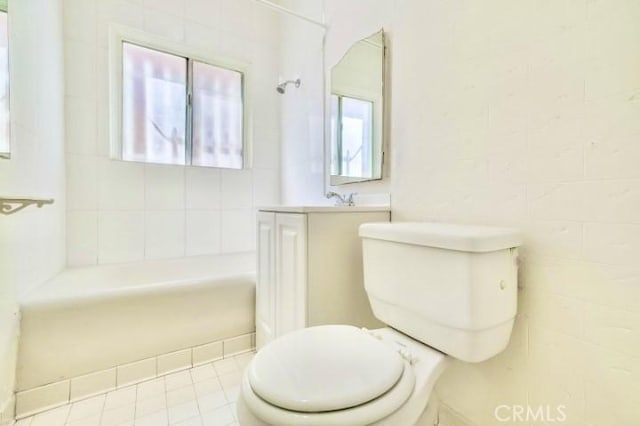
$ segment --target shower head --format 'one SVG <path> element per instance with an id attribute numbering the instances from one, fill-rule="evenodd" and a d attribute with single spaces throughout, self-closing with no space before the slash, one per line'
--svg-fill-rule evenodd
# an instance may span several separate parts
<path id="1" fill-rule="evenodd" d="M 286 86 L 289 84 L 294 84 L 295 88 L 299 88 L 301 84 L 301 81 L 299 77 L 298 79 L 294 80 L 288 80 L 279 84 L 276 88 L 277 92 L 280 94 L 284 94 L 286 90 Z"/>

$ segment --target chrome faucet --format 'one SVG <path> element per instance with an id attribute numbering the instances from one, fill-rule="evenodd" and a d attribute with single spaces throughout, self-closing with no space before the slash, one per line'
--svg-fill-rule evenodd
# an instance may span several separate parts
<path id="1" fill-rule="evenodd" d="M 344 196 L 338 193 L 332 191 L 328 191 L 326 195 L 326 199 L 336 198 L 336 206 L 355 206 L 354 197 L 358 193 L 351 193 L 348 195 L 344 195 Z"/>

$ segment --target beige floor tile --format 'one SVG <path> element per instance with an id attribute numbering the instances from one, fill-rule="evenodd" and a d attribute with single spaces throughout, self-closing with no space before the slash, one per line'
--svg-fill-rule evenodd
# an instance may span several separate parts
<path id="1" fill-rule="evenodd" d="M 239 385 L 241 383 L 242 377 L 242 373 L 238 372 L 234 372 L 236 373 L 232 373 L 221 375 L 218 378 L 218 379 L 223 387 Z"/>
<path id="2" fill-rule="evenodd" d="M 251 352 L 243 354 L 242 354 L 235 356 L 234 357 L 235 360 L 238 367 L 241 371 L 245 369 L 245 368 L 254 357 L 255 356 L 255 352 Z"/>
<path id="3" fill-rule="evenodd" d="M 198 406 L 196 402 L 192 400 L 169 408 L 168 412 L 169 414 L 169 421 L 171 425 L 172 425 L 178 422 L 186 420 L 199 415 Z"/>
<path id="4" fill-rule="evenodd" d="M 50 410 L 44 412 L 36 415 L 32 421 L 31 426 L 62 426 L 66 423 L 70 410 L 70 405 L 69 404 Z"/>
<path id="5" fill-rule="evenodd" d="M 226 387 L 223 388 L 225 395 L 227 399 L 230 403 L 236 403 L 240 392 L 240 387 L 241 386 L 237 385 L 236 386 L 232 386 Z"/>
<path id="6" fill-rule="evenodd" d="M 91 398 L 75 402 L 71 406 L 70 412 L 67 421 L 68 423 L 101 414 L 104 408 L 106 397 L 104 394 Z"/>
<path id="7" fill-rule="evenodd" d="M 130 422 L 133 423 L 135 411 L 135 404 L 130 404 L 107 410 L 103 412 L 101 423 L 102 426 L 120 426 L 121 424 Z"/>
<path id="8" fill-rule="evenodd" d="M 118 390 L 107 393 L 105 403 L 104 409 L 107 410 L 129 405 L 134 404 L 136 399 L 136 386 L 130 386 Z"/>
<path id="9" fill-rule="evenodd" d="M 226 358 L 226 359 L 215 361 L 213 365 L 216 371 L 219 376 L 221 375 L 238 372 L 239 370 L 238 366 L 234 358 Z"/>
<path id="10" fill-rule="evenodd" d="M 135 426 L 165 426 L 169 424 L 168 413 L 166 409 L 140 418 L 135 419 Z"/>
<path id="11" fill-rule="evenodd" d="M 202 414 L 203 425 L 208 426 L 226 426 L 231 424 L 235 422 L 233 414 L 228 406 L 224 406 L 215 410 Z"/>
<path id="12" fill-rule="evenodd" d="M 220 383 L 217 378 L 213 378 L 205 381 L 197 382 L 194 385 L 196 393 L 199 397 L 212 393 L 221 391 L 222 387 Z"/>
<path id="13" fill-rule="evenodd" d="M 167 406 L 171 407 L 190 401 L 196 401 L 196 395 L 195 390 L 193 385 L 189 385 L 172 391 L 167 392 Z"/>
<path id="14" fill-rule="evenodd" d="M 175 423 L 175 426 L 202 426 L 202 420 L 200 416 L 197 416 L 177 423 Z"/>
<path id="15" fill-rule="evenodd" d="M 213 378 L 217 376 L 216 370 L 214 368 L 212 364 L 204 364 L 204 365 L 192 368 L 190 371 L 192 379 L 194 383 Z"/>
<path id="16" fill-rule="evenodd" d="M 149 396 L 145 398 L 139 398 L 136 402 L 135 418 L 139 418 L 144 417 L 150 415 L 159 411 L 166 411 L 167 407 L 166 393 L 162 393 Z"/>
<path id="17" fill-rule="evenodd" d="M 183 371 L 167 375 L 165 378 L 166 390 L 169 391 L 180 388 L 185 386 L 192 385 L 191 373 L 187 370 Z"/>
<path id="18" fill-rule="evenodd" d="M 74 421 L 68 421 L 65 426 L 100 426 L 101 422 L 101 412 L 100 414 L 94 415 L 87 417 L 82 418 Z"/>
<path id="19" fill-rule="evenodd" d="M 137 399 L 145 398 L 153 395 L 162 394 L 166 392 L 165 383 L 165 377 L 161 377 L 156 379 L 144 382 L 137 385 Z"/>
<path id="20" fill-rule="evenodd" d="M 226 394 L 222 391 L 211 393 L 198 398 L 198 403 L 201 413 L 212 411 L 220 407 L 228 404 L 229 402 L 227 399 Z"/>

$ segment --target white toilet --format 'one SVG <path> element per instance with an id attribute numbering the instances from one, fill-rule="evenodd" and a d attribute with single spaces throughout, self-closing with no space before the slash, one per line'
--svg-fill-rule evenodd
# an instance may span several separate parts
<path id="1" fill-rule="evenodd" d="M 242 426 L 271 425 L 414 425 L 425 410 L 433 387 L 451 357 L 468 362 L 481 362 L 501 352 L 508 344 L 516 312 L 517 284 L 517 248 L 521 243 L 520 233 L 511 229 L 428 223 L 378 223 L 361 225 L 365 287 L 375 316 L 390 327 L 376 330 L 366 330 L 346 325 L 327 325 L 302 329 L 283 336 L 266 345 L 258 352 L 245 371 L 238 400 L 238 418 Z"/>

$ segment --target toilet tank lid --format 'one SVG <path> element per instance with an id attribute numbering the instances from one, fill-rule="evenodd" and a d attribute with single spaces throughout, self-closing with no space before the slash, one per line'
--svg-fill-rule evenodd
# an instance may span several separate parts
<path id="1" fill-rule="evenodd" d="M 517 230 L 509 228 L 425 222 L 393 222 L 391 223 L 367 223 L 360 225 L 359 234 L 361 238 L 375 239 L 438 248 L 468 252 L 489 252 L 518 247 L 523 244 L 521 233 Z"/>

